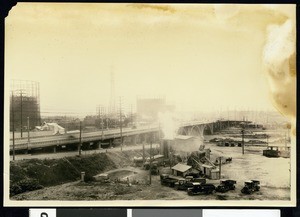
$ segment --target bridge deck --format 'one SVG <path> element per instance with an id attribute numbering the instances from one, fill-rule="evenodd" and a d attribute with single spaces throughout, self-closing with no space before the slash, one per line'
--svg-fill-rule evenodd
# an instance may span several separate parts
<path id="1" fill-rule="evenodd" d="M 40 148 L 49 147 L 57 145 L 65 145 L 70 144 L 79 143 L 79 132 L 77 133 L 72 133 L 68 134 L 68 133 L 61 135 L 51 135 L 39 137 L 31 137 L 29 144 L 26 137 L 20 138 L 15 139 L 15 150 L 20 150 Z M 83 132 L 81 140 L 83 142 L 90 142 L 118 138 L 120 138 L 120 129 L 114 129 L 112 130 L 107 130 L 103 131 L 103 137 L 102 135 L 102 131 L 88 132 Z M 158 132 L 160 127 L 152 125 L 153 126 L 142 127 L 137 129 L 125 128 L 123 130 L 122 136 L 124 137 L 137 135 L 142 134 Z M 180 124 L 179 128 L 200 125 L 204 125 L 216 123 L 216 121 L 192 121 L 188 122 L 184 122 Z M 13 148 L 13 142 L 10 138 L 10 150 L 14 149 Z M 220 122 L 228 122 L 227 120 L 223 120 Z"/>

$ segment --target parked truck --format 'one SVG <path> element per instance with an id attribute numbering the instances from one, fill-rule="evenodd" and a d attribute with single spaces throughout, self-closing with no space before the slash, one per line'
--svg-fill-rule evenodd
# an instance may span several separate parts
<path id="1" fill-rule="evenodd" d="M 170 187 L 174 187 L 176 182 L 181 178 L 167 174 L 161 174 L 160 176 L 160 180 L 162 185 Z"/>
<path id="2" fill-rule="evenodd" d="M 207 184 L 193 183 L 193 186 L 192 187 L 187 189 L 188 196 L 189 195 L 193 195 L 206 194 L 210 194 L 214 192 L 216 188 L 215 187 L 213 184 Z"/>
<path id="3" fill-rule="evenodd" d="M 176 182 L 174 186 L 175 189 L 178 190 L 187 190 L 189 188 L 193 187 L 193 183 L 205 184 L 206 183 L 206 179 L 204 178 L 193 178 L 189 180 L 185 179 L 181 179 Z"/>
<path id="4" fill-rule="evenodd" d="M 246 181 L 245 184 L 246 185 L 242 188 L 241 192 L 244 194 L 251 194 L 255 192 L 255 191 L 259 191 L 260 189 L 260 181 L 256 180 L 252 180 L 250 181 Z"/>
<path id="5" fill-rule="evenodd" d="M 224 193 L 230 190 L 235 190 L 235 186 L 236 182 L 235 180 L 222 180 L 221 179 L 220 184 L 221 185 L 217 186 L 216 191 L 219 192 Z"/>

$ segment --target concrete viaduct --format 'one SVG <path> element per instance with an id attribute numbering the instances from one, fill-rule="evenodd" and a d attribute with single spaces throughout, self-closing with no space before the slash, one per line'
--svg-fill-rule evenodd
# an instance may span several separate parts
<path id="1" fill-rule="evenodd" d="M 61 149 L 72 150 L 77 150 L 80 140 L 79 133 L 67 133 L 62 135 L 55 135 L 39 137 L 34 137 L 30 138 L 29 143 L 27 138 L 17 139 L 15 141 L 15 152 L 29 152 L 42 149 L 53 152 Z M 231 126 L 236 126 L 243 121 L 221 120 L 214 121 L 193 121 L 181 123 L 176 134 L 183 135 L 197 136 L 203 138 L 203 134 L 213 134 L 213 133 Z M 81 138 L 82 149 L 99 149 L 101 146 L 106 148 L 114 146 L 120 146 L 121 142 L 120 129 L 113 129 L 109 130 L 90 132 L 83 132 Z M 144 126 L 136 129 L 124 128 L 122 133 L 123 145 L 132 144 L 139 144 L 145 142 L 159 142 L 159 138 L 163 138 L 162 132 L 160 131 L 158 126 Z M 13 142 L 10 138 L 10 153 L 13 149 Z"/>

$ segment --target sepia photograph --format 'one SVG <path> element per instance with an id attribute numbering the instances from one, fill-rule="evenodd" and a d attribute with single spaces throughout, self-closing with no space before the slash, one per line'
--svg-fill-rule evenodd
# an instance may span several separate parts
<path id="1" fill-rule="evenodd" d="M 5 18 L 4 123 L 4 206 L 125 206 L 129 207 L 148 206 L 296 206 L 296 4 L 175 4 L 105 3 L 17 3 Z"/>

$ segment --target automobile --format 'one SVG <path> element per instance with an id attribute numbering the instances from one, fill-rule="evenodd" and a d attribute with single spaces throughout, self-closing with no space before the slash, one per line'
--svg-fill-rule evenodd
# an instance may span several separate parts
<path id="1" fill-rule="evenodd" d="M 193 183 L 189 181 L 188 181 L 185 179 L 182 179 L 178 180 L 176 183 L 175 181 L 174 188 L 177 190 L 186 190 L 191 187 L 193 187 Z"/>
<path id="2" fill-rule="evenodd" d="M 235 190 L 235 186 L 236 182 L 235 180 L 221 180 L 219 185 L 217 186 L 216 191 L 219 192 L 224 193 L 230 190 Z"/>
<path id="3" fill-rule="evenodd" d="M 260 181 L 256 180 L 252 180 L 250 181 L 246 181 L 244 186 L 241 191 L 244 194 L 251 194 L 255 192 L 255 191 L 259 191 L 260 189 Z"/>
<path id="4" fill-rule="evenodd" d="M 202 184 L 206 184 L 206 179 L 204 178 L 194 178 L 190 181 L 195 182 L 197 182 Z"/>
<path id="5" fill-rule="evenodd" d="M 206 194 L 210 194 L 214 192 L 216 188 L 213 184 L 206 184 L 196 183 L 192 183 L 193 185 L 192 187 L 187 189 L 188 195 L 193 195 Z"/>
<path id="6" fill-rule="evenodd" d="M 185 178 L 186 179 L 182 178 L 180 179 L 176 182 L 175 183 L 174 188 L 177 190 L 187 190 L 189 188 L 193 187 L 193 183 L 197 183 L 204 184 L 206 183 L 206 179 L 204 178 L 190 178 L 192 179 L 188 178 L 189 179 Z"/>
<path id="7" fill-rule="evenodd" d="M 189 182 L 191 182 L 193 180 L 193 176 L 185 176 L 185 180 Z"/>
<path id="8" fill-rule="evenodd" d="M 158 175 L 159 173 L 159 171 L 157 163 L 153 163 L 150 167 L 151 175 Z"/>
<path id="9" fill-rule="evenodd" d="M 174 187 L 176 182 L 179 180 L 174 178 L 168 174 L 161 174 L 160 177 L 161 185 L 167 186 L 170 187 Z"/>

